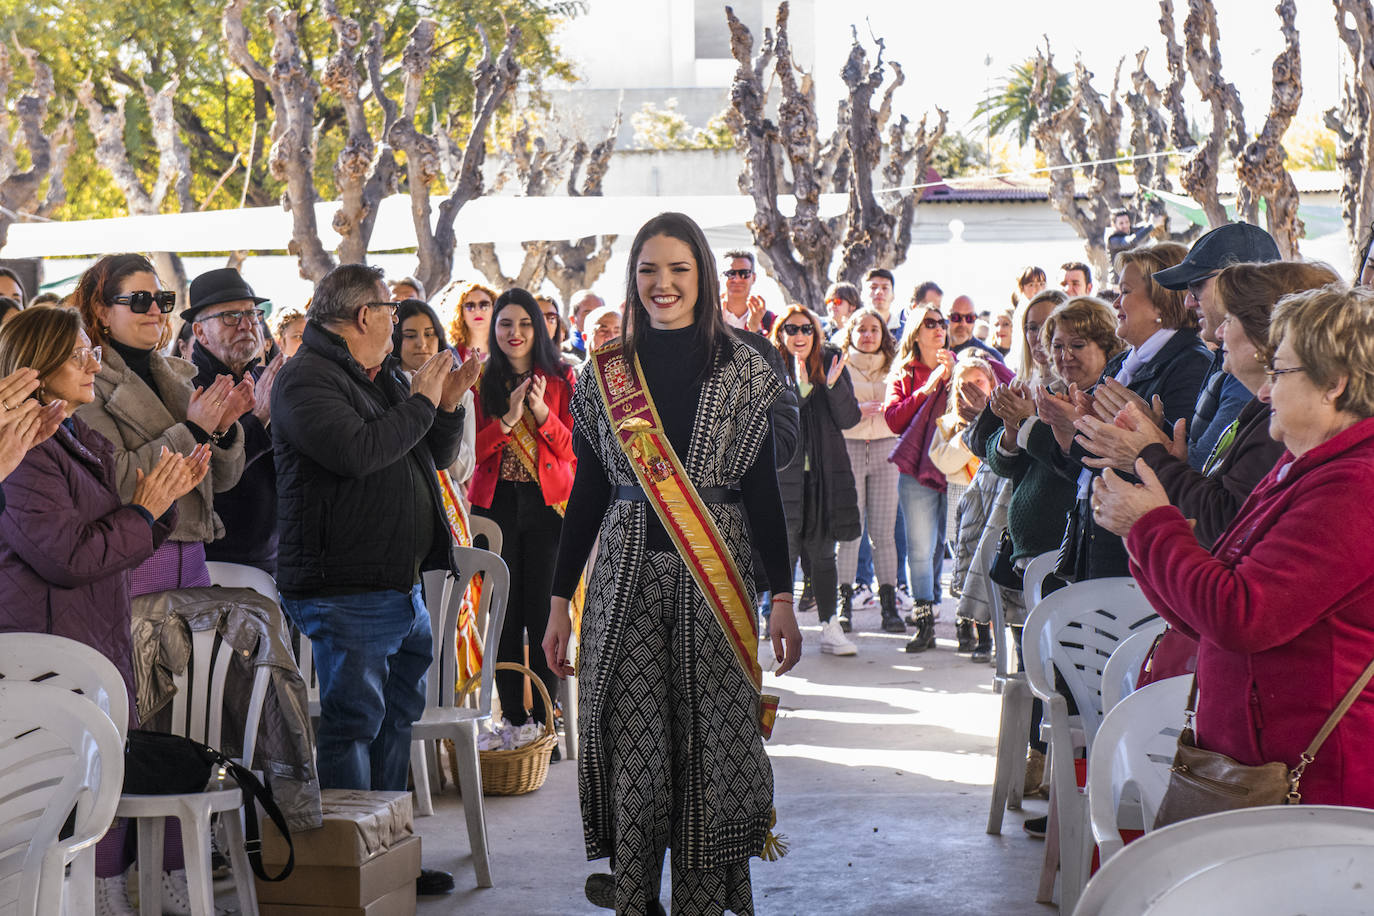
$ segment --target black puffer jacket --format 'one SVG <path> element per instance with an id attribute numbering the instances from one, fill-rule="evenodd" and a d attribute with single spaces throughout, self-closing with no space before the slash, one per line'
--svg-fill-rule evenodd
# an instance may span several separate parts
<path id="1" fill-rule="evenodd" d="M 435 471 L 452 463 L 460 445 L 463 409 L 444 414 L 421 395 L 410 396 L 408 386 L 396 373 L 379 372 L 374 382 L 352 357 L 342 338 L 312 323 L 307 325 L 299 351 L 280 369 L 270 400 L 277 481 L 279 524 L 278 586 L 289 599 L 383 590 L 407 591 L 417 580 L 417 560 L 420 570 L 447 566 L 449 538 Z"/>
<path id="2" fill-rule="evenodd" d="M 844 541 L 856 539 L 862 531 L 855 483 L 842 431 L 859 423 L 861 416 L 849 374 L 846 368 L 832 388 L 822 384 L 813 386 L 807 395 L 799 395 L 801 425 L 797 451 L 792 461 L 778 472 L 790 537 L 794 539 L 813 530 L 812 525 L 825 524 L 829 540 Z M 839 349 L 826 343 L 822 353 L 822 363 L 827 371 L 841 355 Z"/>

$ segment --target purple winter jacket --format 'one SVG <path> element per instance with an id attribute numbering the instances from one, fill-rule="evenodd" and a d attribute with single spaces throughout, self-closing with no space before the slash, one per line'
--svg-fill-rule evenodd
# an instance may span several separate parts
<path id="1" fill-rule="evenodd" d="M 132 667 L 131 619 L 128 572 L 152 555 L 175 527 L 175 510 L 150 526 L 143 512 L 122 502 L 116 490 L 112 447 L 108 440 L 75 417 L 48 440 L 31 450 L 3 483 L 5 500 L 0 520 L 0 631 L 44 632 L 75 639 L 97 649 L 114 663 L 124 678 L 130 701 L 131 727 L 138 721 L 134 712 L 135 688 Z"/>

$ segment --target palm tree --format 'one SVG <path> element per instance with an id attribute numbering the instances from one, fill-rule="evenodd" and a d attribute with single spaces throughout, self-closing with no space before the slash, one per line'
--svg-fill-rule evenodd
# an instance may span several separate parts
<path id="1" fill-rule="evenodd" d="M 1014 129 L 1021 145 L 1027 145 L 1032 127 L 1041 114 L 1031 100 L 1036 70 L 1036 60 L 1032 58 L 1011 67 L 1008 77 L 1002 80 L 996 92 L 978 104 L 974 111 L 973 118 L 988 116 L 988 129 L 991 134 L 1001 134 Z M 1051 111 L 1066 107 L 1072 96 L 1068 75 L 1059 73 L 1051 68 L 1048 72 L 1053 79 L 1053 89 L 1050 97 Z"/>

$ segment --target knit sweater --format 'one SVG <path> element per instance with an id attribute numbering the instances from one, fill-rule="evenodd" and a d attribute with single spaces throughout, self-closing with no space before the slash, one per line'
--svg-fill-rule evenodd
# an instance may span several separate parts
<path id="1" fill-rule="evenodd" d="M 1027 559 L 1058 548 L 1064 535 L 1068 512 L 1073 509 L 1076 501 L 1076 483 L 1057 473 L 1046 464 L 1032 458 L 1022 450 L 1008 456 L 1000 447 L 1006 429 L 998 429 L 989 437 L 986 450 L 987 465 L 992 472 L 1012 480 L 1013 489 L 1008 508 L 1007 526 L 1013 543 L 1013 560 Z"/>

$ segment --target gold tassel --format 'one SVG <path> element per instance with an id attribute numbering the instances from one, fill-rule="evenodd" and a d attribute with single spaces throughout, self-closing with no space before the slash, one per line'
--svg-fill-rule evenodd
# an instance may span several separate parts
<path id="1" fill-rule="evenodd" d="M 769 862 L 776 861 L 787 854 L 789 845 L 785 836 L 774 831 L 777 820 L 776 809 L 770 809 L 770 828 L 766 836 L 763 851 L 760 858 Z"/>

